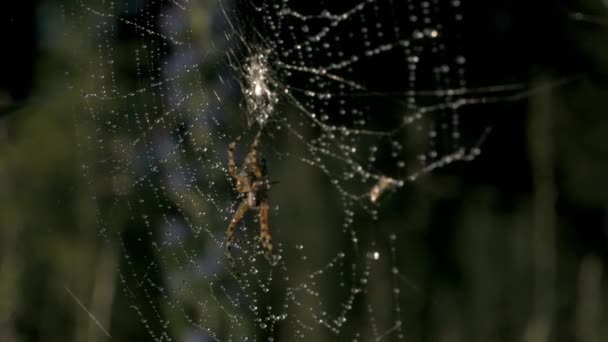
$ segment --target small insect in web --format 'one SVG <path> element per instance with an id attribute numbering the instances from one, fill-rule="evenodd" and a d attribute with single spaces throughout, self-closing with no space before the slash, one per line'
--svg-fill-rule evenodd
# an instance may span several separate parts
<path id="1" fill-rule="evenodd" d="M 375 204 L 386 191 L 393 189 L 397 187 L 401 184 L 398 180 L 385 176 L 381 176 L 378 180 L 376 184 L 372 187 L 369 193 L 369 197 L 371 202 Z"/>
<path id="2" fill-rule="evenodd" d="M 267 256 L 271 259 L 273 248 L 269 224 L 269 211 L 268 192 L 271 183 L 269 181 L 266 174 L 266 168 L 263 161 L 258 154 L 258 147 L 260 142 L 261 132 L 260 130 L 255 137 L 250 151 L 244 160 L 240 170 L 237 167 L 234 160 L 234 153 L 236 146 L 235 142 L 230 143 L 228 153 L 228 168 L 230 176 L 236 181 L 236 189 L 243 199 L 230 221 L 227 231 L 226 252 L 228 257 L 232 259 L 232 254 L 231 250 L 235 240 L 235 229 L 237 225 L 248 211 L 252 209 L 258 209 L 260 225 L 260 240 L 263 248 Z"/>

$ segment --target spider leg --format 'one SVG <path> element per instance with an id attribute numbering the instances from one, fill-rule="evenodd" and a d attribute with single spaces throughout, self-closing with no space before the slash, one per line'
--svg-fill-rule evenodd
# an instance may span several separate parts
<path id="1" fill-rule="evenodd" d="M 228 169 L 230 176 L 237 180 L 238 177 L 236 165 L 234 161 L 234 150 L 235 152 L 236 143 L 232 141 L 229 145 L 228 154 Z"/>
<path id="2" fill-rule="evenodd" d="M 262 131 L 260 130 L 257 132 L 252 144 L 252 150 L 258 151 L 257 150 L 257 149 L 259 145 L 261 139 L 261 135 Z"/>
<path id="3" fill-rule="evenodd" d="M 260 228 L 260 235 L 262 246 L 266 252 L 267 256 L 271 257 L 273 248 L 272 241 L 269 224 L 269 204 L 267 198 L 261 201 L 259 210 Z"/>
<path id="4" fill-rule="evenodd" d="M 235 229 L 237 225 L 244 216 L 247 211 L 251 208 L 245 199 L 239 206 L 237 210 L 234 214 L 230 222 L 227 230 L 226 245 L 226 253 L 230 259 L 232 258 L 231 253 L 231 249 L 233 244 L 235 240 Z"/>
<path id="5" fill-rule="evenodd" d="M 260 142 L 261 134 L 261 129 L 256 135 L 252 144 L 251 151 L 247 157 L 248 158 L 247 163 L 256 177 L 256 178 L 261 179 L 264 173 L 262 169 L 258 163 L 259 158 L 258 157 L 258 147 Z"/>

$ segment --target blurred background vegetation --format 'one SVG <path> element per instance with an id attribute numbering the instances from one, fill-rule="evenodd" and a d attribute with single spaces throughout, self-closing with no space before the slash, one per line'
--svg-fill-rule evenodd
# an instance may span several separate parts
<path id="1" fill-rule="evenodd" d="M 400 232 L 396 246 L 403 290 L 404 330 L 409 341 L 608 341 L 608 283 L 606 279 L 608 184 L 608 7 L 599 0 L 578 2 L 489 0 L 466 2 L 465 46 L 470 84 L 501 84 L 515 81 L 524 82 L 532 89 L 543 89 L 522 100 L 498 106 L 480 106 L 467 112 L 471 124 L 492 125 L 493 131 L 483 148 L 484 152 L 475 162 L 450 166 L 425 177 L 391 197 L 381 206 L 380 221 L 373 224 L 377 235 Z M 107 341 L 142 341 L 152 339 L 140 319 L 130 308 L 131 300 L 121 286 L 116 265 L 120 263 L 120 246 L 100 242 L 98 212 L 90 198 L 91 172 L 84 178 L 82 140 L 78 135 L 88 114 L 78 93 L 90 79 L 84 70 L 75 66 L 87 64 L 97 52 L 83 32 L 80 7 L 57 0 L 3 3 L 0 24 L 3 49 L 0 63 L 0 341 Z M 301 179 L 292 189 L 277 187 L 272 200 L 282 205 L 280 215 L 272 218 L 277 226 L 292 226 L 280 233 L 285 241 L 302 241 L 322 252 L 346 239 L 333 229 L 341 220 L 332 216 L 340 207 L 325 207 L 311 199 L 328 197 L 326 182 L 293 164 L 275 165 L 273 171 L 277 179 Z M 211 33 L 206 4 L 192 21 L 202 35 Z M 127 210 L 112 214 L 117 231 L 129 231 Z M 333 340 L 332 336 L 319 331 L 314 340 Z M 107 331 L 106 334 L 82 308 L 88 309 Z M 359 311 L 353 321 L 365 320 L 365 310 Z M 177 339 L 187 341 L 187 335 L 172 330 Z M 306 228 L 316 226 L 317 235 Z M 593 16 L 575 15 L 579 11 Z"/>

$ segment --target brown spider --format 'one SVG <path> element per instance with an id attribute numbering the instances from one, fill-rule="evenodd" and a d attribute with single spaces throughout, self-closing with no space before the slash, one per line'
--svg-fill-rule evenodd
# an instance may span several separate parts
<path id="1" fill-rule="evenodd" d="M 236 147 L 236 142 L 230 143 L 228 151 L 228 168 L 230 176 L 236 180 L 236 190 L 240 193 L 243 198 L 241 203 L 231 219 L 227 231 L 227 255 L 231 258 L 231 249 L 235 239 L 235 228 L 249 209 L 259 209 L 260 231 L 260 237 L 262 246 L 266 253 L 271 258 L 273 249 L 268 221 L 269 209 L 268 197 L 267 193 L 270 187 L 270 183 L 267 178 L 265 166 L 258 156 L 258 147 L 261 135 L 261 131 L 256 135 L 249 153 L 246 157 L 240 170 L 237 170 L 234 160 L 234 151 Z"/>

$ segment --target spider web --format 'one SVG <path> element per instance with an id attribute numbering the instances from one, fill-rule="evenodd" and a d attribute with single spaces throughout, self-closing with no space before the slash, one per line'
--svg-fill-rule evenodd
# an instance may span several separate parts
<path id="1" fill-rule="evenodd" d="M 467 59 L 460 42 L 463 17 L 460 1 L 406 1 L 376 0 L 335 2 L 277 1 L 171 1 L 82 1 L 74 11 L 74 17 L 87 28 L 82 42 L 95 48 L 83 69 L 90 78 L 80 90 L 85 111 L 77 121 L 86 161 L 82 170 L 97 204 L 100 237 L 124 257 L 118 269 L 124 299 L 151 339 L 156 341 L 181 340 L 400 340 L 408 337 L 401 289 L 410 289 L 398 264 L 398 228 L 388 234 L 375 229 L 379 206 L 396 191 L 428 172 L 455 162 L 475 159 L 489 131 L 487 127 L 462 135 L 463 107 L 515 100 L 526 95 L 521 84 L 473 88 L 466 83 Z M 227 169 L 228 144 L 236 141 L 236 165 L 241 167 L 255 136 L 261 130 L 260 152 L 269 171 L 270 224 L 276 251 L 273 261 L 266 258 L 258 240 L 259 224 L 253 209 L 238 226 L 239 241 L 231 264 L 224 254 L 226 228 L 241 200 Z"/>

